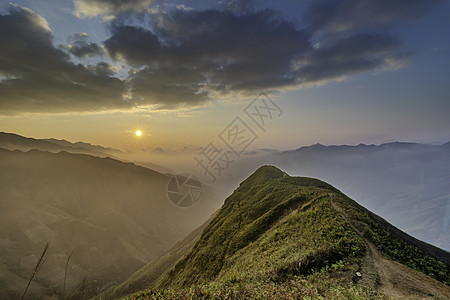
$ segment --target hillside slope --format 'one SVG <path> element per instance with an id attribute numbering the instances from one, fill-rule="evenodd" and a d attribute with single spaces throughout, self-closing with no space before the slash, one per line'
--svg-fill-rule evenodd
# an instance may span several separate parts
<path id="1" fill-rule="evenodd" d="M 368 211 L 328 184 L 312 178 L 291 177 L 273 166 L 266 166 L 259 169 L 242 183 L 226 201 L 211 223 L 206 227 L 197 243 L 175 266 L 166 276 L 147 291 L 130 296 L 129 299 L 211 298 L 224 297 L 251 299 L 320 297 L 340 299 L 350 297 L 390 297 L 396 299 L 450 297 L 450 253 L 417 240 L 403 233 L 379 217 Z"/>
<path id="2" fill-rule="evenodd" d="M 50 242 L 47 259 L 35 279 L 28 294 L 30 298 L 39 299 L 52 296 L 61 297 L 65 265 L 69 254 L 73 252 L 68 267 L 66 290 L 66 300 L 70 296 L 77 300 L 82 290 L 84 295 L 94 295 L 109 286 L 123 281 L 149 261 L 160 256 L 184 236 L 203 223 L 219 206 L 218 199 L 210 189 L 204 187 L 201 200 L 191 209 L 179 209 L 168 200 L 167 187 L 171 177 L 130 163 L 125 163 L 109 158 L 100 158 L 82 154 L 73 154 L 65 152 L 53 153 L 34 150 L 25 152 L 0 149 L 0 299 L 15 299 L 22 293 L 39 256 L 46 242 Z"/>
<path id="3" fill-rule="evenodd" d="M 150 286 L 155 286 L 175 265 L 195 244 L 199 239 L 204 229 L 213 220 L 215 213 L 203 224 L 174 245 L 171 249 L 158 258 L 151 261 L 142 268 L 133 274 L 125 281 L 119 285 L 112 287 L 95 297 L 95 299 L 118 299 L 129 294 L 143 290 Z"/>

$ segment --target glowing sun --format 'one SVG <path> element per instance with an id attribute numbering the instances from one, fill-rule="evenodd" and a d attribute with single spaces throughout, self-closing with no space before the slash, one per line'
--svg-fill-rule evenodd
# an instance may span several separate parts
<path id="1" fill-rule="evenodd" d="M 142 135 L 142 131 L 140 130 L 138 130 L 135 132 L 136 136 L 140 137 Z"/>

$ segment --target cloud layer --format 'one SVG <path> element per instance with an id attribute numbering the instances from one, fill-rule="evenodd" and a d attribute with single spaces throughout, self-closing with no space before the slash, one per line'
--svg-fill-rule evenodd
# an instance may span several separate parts
<path id="1" fill-rule="evenodd" d="M 130 76 L 130 83 L 133 88 L 133 100 L 140 102 L 144 100 L 163 104 L 190 103 L 197 103 L 208 99 L 207 95 L 208 91 L 218 92 L 236 90 L 249 90 L 288 86 L 294 83 L 295 77 L 292 67 L 292 59 L 310 50 L 309 35 L 302 30 L 296 30 L 291 23 L 276 19 L 271 11 L 262 11 L 241 15 L 220 11 L 210 11 L 192 12 L 178 11 L 173 14 L 160 17 L 157 24 L 153 24 L 153 31 L 140 27 L 116 25 L 112 29 L 112 35 L 105 43 L 105 47 L 112 58 L 121 60 L 133 66 L 144 68 Z"/>
<path id="2" fill-rule="evenodd" d="M 153 1 L 154 0 L 74 0 L 75 10 L 75 15 L 79 17 L 88 17 L 103 16 L 107 16 L 130 12 L 130 11 L 139 13 L 146 10 Z"/>
<path id="3" fill-rule="evenodd" d="M 94 42 L 89 42 L 87 33 L 79 33 L 69 37 L 69 45 L 65 47 L 68 52 L 79 58 L 83 57 L 87 57 L 99 55 L 103 55 L 103 50 L 101 46 Z"/>
<path id="4" fill-rule="evenodd" d="M 120 60 L 141 69 L 130 77 L 134 102 L 140 103 L 148 101 L 158 104 L 197 103 L 208 99 L 208 94 L 222 94 L 235 91 L 246 92 L 263 89 L 279 89 L 300 87 L 303 85 L 337 79 L 359 72 L 397 67 L 403 64 L 408 56 L 400 51 L 400 41 L 386 34 L 361 32 L 348 35 L 336 34 L 321 44 L 313 45 L 314 31 L 298 28 L 292 23 L 282 19 L 277 13 L 271 10 L 252 11 L 247 9 L 245 13 L 236 13 L 229 10 L 217 10 L 195 11 L 178 10 L 156 15 L 149 27 L 133 26 L 116 23 L 111 28 L 111 37 L 105 41 L 105 48 L 113 59 Z"/>
<path id="5" fill-rule="evenodd" d="M 114 108 L 127 108 L 131 105 L 123 101 L 122 96 L 124 85 L 122 81 L 82 65 L 70 62 L 68 54 L 52 45 L 52 35 L 42 18 L 30 10 L 16 6 L 11 9 L 8 15 L 0 15 L 0 39 L 2 43 L 0 50 L 0 73 L 2 77 L 0 84 L 0 111 L 4 114 L 14 114 L 24 112 L 55 112 L 78 111 L 93 111 Z"/>
<path id="6" fill-rule="evenodd" d="M 394 0 L 320 0 L 310 1 L 309 7 L 307 10 L 304 17 L 312 31 L 322 31 L 335 33 L 352 31 L 371 30 L 416 17 L 431 7 L 437 4 L 441 0 Z"/>
<path id="7" fill-rule="evenodd" d="M 93 111 L 109 109 L 126 109 L 143 105 L 172 108 L 182 105 L 195 105 L 211 100 L 213 96 L 230 94 L 235 92 L 246 93 L 264 89 L 280 90 L 345 78 L 355 73 L 398 68 L 406 63 L 410 54 L 404 52 L 400 38 L 388 34 L 390 28 L 397 22 L 413 18 L 437 2 L 422 0 L 412 2 L 405 0 L 394 1 L 378 0 L 311 1 L 302 18 L 303 28 L 285 19 L 277 11 L 252 9 L 246 6 L 245 10 L 222 8 L 207 10 L 196 10 L 183 7 L 154 7 L 151 0 L 93 0 L 75 0 L 75 14 L 80 17 L 117 16 L 109 25 L 110 36 L 105 41 L 90 41 L 88 34 L 81 33 L 69 37 L 67 46 L 55 48 L 51 31 L 45 19 L 28 9 L 13 5 L 8 14 L 0 15 L 0 109 L 1 113 Z M 114 60 L 130 67 L 128 77 L 118 78 L 111 64 Z M 81 59 L 96 58 L 94 65 L 83 64 Z"/>

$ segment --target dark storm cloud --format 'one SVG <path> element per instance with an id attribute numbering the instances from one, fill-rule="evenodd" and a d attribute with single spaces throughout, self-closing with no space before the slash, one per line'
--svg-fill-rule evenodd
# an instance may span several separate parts
<path id="1" fill-rule="evenodd" d="M 397 53 L 397 50 L 400 45 L 399 41 L 391 37 L 385 35 L 370 33 L 372 34 L 364 33 L 336 40 L 332 43 L 321 46 L 308 54 L 297 62 L 298 66 L 298 70 L 297 74 L 301 83 L 313 82 L 336 78 L 358 72 L 367 71 L 385 67 L 395 68 L 404 62 L 408 55 L 406 54 Z"/>
<path id="2" fill-rule="evenodd" d="M 275 18 L 275 14 L 270 11 L 260 11 L 242 15 L 235 15 L 228 12 L 213 10 L 192 12 L 180 11 L 159 17 L 151 30 L 139 27 L 116 25 L 112 27 L 112 37 L 105 41 L 105 46 L 113 58 L 121 57 L 130 64 L 145 65 L 150 65 L 156 62 L 184 64 L 210 68 L 212 66 L 221 67 L 233 63 L 271 63 L 284 66 L 289 63 L 291 58 L 297 54 L 310 49 L 309 36 L 302 30 L 298 30 L 289 22 Z"/>
<path id="3" fill-rule="evenodd" d="M 94 66 L 88 66 L 87 68 L 97 75 L 102 76 L 112 76 L 116 74 L 116 72 L 115 68 L 111 65 L 102 61 Z"/>
<path id="4" fill-rule="evenodd" d="M 207 93 L 203 90 L 206 79 L 203 75 L 192 69 L 185 67 L 170 66 L 166 67 L 160 67 L 156 70 L 153 70 L 149 67 L 139 71 L 132 75 L 130 80 L 133 94 L 132 100 L 137 104 L 156 104 L 161 108 L 173 108 L 179 105 L 194 105 L 209 100 Z"/>
<path id="5" fill-rule="evenodd" d="M 111 108 L 122 108 L 131 106 L 122 100 L 123 84 L 119 79 L 111 77 L 104 73 L 92 70 L 79 64 L 74 64 L 69 61 L 69 55 L 52 45 L 52 35 L 45 20 L 31 10 L 14 6 L 7 15 L 0 15 L 0 105 L 0 114 L 11 114 L 23 112 L 55 112 L 101 110 Z"/>
<path id="6" fill-rule="evenodd" d="M 145 70 L 134 75 L 131 79 L 133 90 L 141 99 L 132 99 L 138 103 L 145 99 L 152 102 L 158 99 L 170 99 L 169 104 L 184 103 L 196 103 L 209 99 L 204 91 L 247 90 L 288 86 L 296 80 L 291 66 L 294 58 L 312 49 L 307 32 L 295 28 L 293 24 L 278 18 L 272 11 L 261 11 L 238 15 L 225 11 L 210 10 L 195 12 L 178 11 L 172 14 L 159 17 L 151 30 L 139 27 L 116 25 L 112 26 L 112 36 L 103 44 L 113 59 L 121 59 L 134 66 L 147 66 Z M 165 84 L 159 87 L 154 86 L 156 78 L 164 78 Z M 180 69 L 187 70 L 180 81 Z M 158 90 L 162 94 L 155 94 Z M 163 84 L 161 80 L 156 81 Z"/>
<path id="7" fill-rule="evenodd" d="M 245 92 L 263 89 L 280 89 L 341 78 L 359 72 L 398 66 L 405 61 L 406 56 L 399 51 L 400 43 L 396 39 L 380 33 L 376 34 L 360 33 L 343 38 L 337 37 L 322 44 L 312 45 L 312 34 L 295 27 L 293 23 L 283 20 L 272 10 L 256 11 L 237 14 L 229 11 L 209 10 L 205 11 L 176 11 L 170 14 L 159 15 L 153 19 L 153 26 L 146 28 L 116 24 L 111 27 L 112 36 L 103 44 L 112 58 L 123 60 L 134 66 L 145 66 L 144 70 L 133 75 L 130 79 L 132 86 L 133 101 L 139 103 L 147 102 L 173 105 L 177 103 L 197 103 L 208 100 L 208 91 L 224 93 L 235 91 Z M 187 70 L 180 81 L 179 68 Z"/>
<path id="8" fill-rule="evenodd" d="M 372 29 L 379 26 L 389 25 L 396 22 L 411 18 L 416 17 L 441 0 L 339 0 L 315 0 L 310 2 L 310 5 L 305 14 L 305 19 L 312 31 L 337 32 L 341 32 L 366 29 Z"/>
<path id="9" fill-rule="evenodd" d="M 103 50 L 97 43 L 93 42 L 89 42 L 87 34 L 79 33 L 68 38 L 70 44 L 64 47 L 68 52 L 80 58 L 83 57 L 88 57 L 98 55 L 103 55 Z"/>
<path id="10" fill-rule="evenodd" d="M 162 53 L 162 46 L 157 36 L 147 29 L 130 26 L 113 26 L 112 31 L 112 36 L 104 42 L 105 46 L 108 51 L 110 56 L 115 59 L 121 59 L 134 66 L 147 65 L 160 61 Z"/>

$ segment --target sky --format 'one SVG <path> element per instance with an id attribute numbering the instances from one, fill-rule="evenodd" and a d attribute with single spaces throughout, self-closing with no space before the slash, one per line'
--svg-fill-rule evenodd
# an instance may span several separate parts
<path id="1" fill-rule="evenodd" d="M 391 141 L 411 141 L 440 144 L 450 141 L 450 2 L 433 0 L 306 0 L 256 1 L 58 0 L 23 0 L 11 2 L 0 0 L 0 130 L 37 138 L 55 138 L 93 143 L 139 153 L 149 160 L 162 155 L 180 155 L 204 149 L 211 141 L 226 148 L 226 130 L 244 128 L 255 137 L 244 149 L 293 149 L 312 144 L 378 144 Z M 142 137 L 135 136 L 136 130 L 142 130 Z"/>

